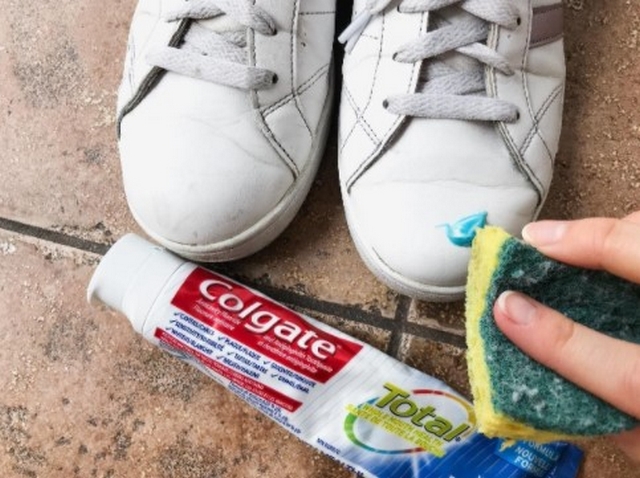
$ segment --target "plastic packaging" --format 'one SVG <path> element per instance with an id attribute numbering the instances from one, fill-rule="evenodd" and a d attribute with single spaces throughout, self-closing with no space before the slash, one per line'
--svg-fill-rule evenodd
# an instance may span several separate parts
<path id="1" fill-rule="evenodd" d="M 180 359 L 193 365 L 309 444 L 338 460 L 350 469 L 366 477 L 423 478 L 572 478 L 577 475 L 581 454 L 580 450 L 569 444 L 537 445 L 522 442 L 503 450 L 500 441 L 486 438 L 475 431 L 473 408 L 467 400 L 442 382 L 395 360 L 374 348 L 315 320 L 303 316 L 232 280 L 183 260 L 131 234 L 118 241 L 102 260 L 89 285 L 89 299 L 96 298 L 126 315 L 135 329 L 148 340 Z"/>

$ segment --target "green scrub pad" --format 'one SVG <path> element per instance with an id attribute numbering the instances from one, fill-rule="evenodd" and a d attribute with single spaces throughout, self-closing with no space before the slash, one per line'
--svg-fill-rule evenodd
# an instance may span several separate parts
<path id="1" fill-rule="evenodd" d="M 495 324 L 492 309 L 497 297 L 505 290 L 519 291 L 593 329 L 623 340 L 640 344 L 640 287 L 605 272 L 576 268 L 548 259 L 533 248 L 510 236 L 500 229 L 489 227 L 479 230 L 473 244 L 468 280 L 466 312 L 469 373 L 472 387 L 479 430 L 486 435 L 542 442 L 615 433 L 634 428 L 640 422 L 583 390 L 526 356 L 502 334 Z"/>

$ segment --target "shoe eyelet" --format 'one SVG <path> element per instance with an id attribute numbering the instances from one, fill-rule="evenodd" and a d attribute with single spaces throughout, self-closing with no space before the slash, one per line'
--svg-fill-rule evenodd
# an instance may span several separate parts
<path id="1" fill-rule="evenodd" d="M 516 20 L 516 22 L 517 26 L 521 26 L 522 22 L 522 19 L 519 15 Z"/>
<path id="2" fill-rule="evenodd" d="M 389 105 L 389 102 L 386 98 L 384 101 L 383 99 L 382 106 L 385 110 L 388 109 Z"/>
<path id="3" fill-rule="evenodd" d="M 274 73 L 272 77 L 272 84 L 276 84 L 279 80 L 279 79 L 278 75 Z"/>
<path id="4" fill-rule="evenodd" d="M 391 58 L 392 60 L 397 62 L 398 52 L 396 52 L 392 54 Z"/>
<path id="5" fill-rule="evenodd" d="M 516 117 L 514 122 L 518 122 L 521 118 L 520 110 L 516 112 Z"/>

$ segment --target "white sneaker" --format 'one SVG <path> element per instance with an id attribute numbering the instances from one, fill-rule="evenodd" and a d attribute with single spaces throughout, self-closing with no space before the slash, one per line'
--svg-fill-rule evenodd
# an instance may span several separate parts
<path id="1" fill-rule="evenodd" d="M 342 193 L 349 227 L 359 252 L 371 270 L 392 289 L 417 298 L 436 301 L 457 299 L 463 295 L 469 256 L 468 246 L 477 227 L 487 222 L 519 235 L 522 226 L 536 217 L 547 195 L 560 136 L 565 73 L 562 34 L 562 4 L 560 0 L 376 0 L 355 0 L 354 20 L 340 40 L 348 42 L 344 63 L 339 135 L 339 164 Z"/>
<path id="2" fill-rule="evenodd" d="M 119 141 L 125 190 L 132 213 L 143 229 L 160 244 L 190 259 L 205 261 L 230 260 L 246 256 L 267 245 L 289 224 L 307 194 L 320 161 L 328 128 L 332 86 L 331 79 L 335 0 L 256 0 L 140 0 L 132 24 L 122 85 L 119 92 L 118 113 Z"/>

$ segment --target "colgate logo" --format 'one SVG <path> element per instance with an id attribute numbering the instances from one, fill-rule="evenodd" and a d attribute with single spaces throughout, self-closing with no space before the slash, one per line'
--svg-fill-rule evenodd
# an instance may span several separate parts
<path id="1" fill-rule="evenodd" d="M 254 334 L 272 334 L 279 339 L 292 344 L 303 350 L 309 350 L 313 356 L 321 360 L 325 360 L 336 354 L 336 344 L 319 337 L 316 331 L 308 328 L 304 329 L 297 324 L 282 318 L 270 311 L 265 309 L 265 304 L 257 300 L 252 299 L 247 302 L 234 293 L 234 287 L 226 282 L 214 279 L 210 279 L 201 282 L 199 289 L 202 296 L 208 300 L 215 303 L 222 309 L 232 313 L 244 321 L 243 327 Z"/>
<path id="2" fill-rule="evenodd" d="M 325 383 L 333 377 L 362 349 L 362 345 L 332 333 L 295 312 L 244 286 L 214 272 L 196 267 L 182 284 L 171 301 L 172 305 L 202 323 L 251 350 L 315 381 Z"/>

